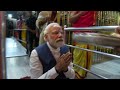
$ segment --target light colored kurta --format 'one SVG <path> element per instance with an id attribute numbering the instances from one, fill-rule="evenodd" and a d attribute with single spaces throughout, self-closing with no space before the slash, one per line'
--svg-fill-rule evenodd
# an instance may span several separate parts
<path id="1" fill-rule="evenodd" d="M 43 32 L 45 28 L 48 24 L 48 20 L 45 20 L 49 17 L 50 18 L 52 14 L 52 11 L 41 11 L 38 16 L 38 17 L 36 21 L 36 25 L 37 27 L 40 31 L 38 32 L 41 32 L 39 38 L 39 45 L 44 43 L 45 42 L 43 36 L 44 36 Z M 38 24 L 41 22 L 45 21 L 47 21 L 42 25 Z"/>

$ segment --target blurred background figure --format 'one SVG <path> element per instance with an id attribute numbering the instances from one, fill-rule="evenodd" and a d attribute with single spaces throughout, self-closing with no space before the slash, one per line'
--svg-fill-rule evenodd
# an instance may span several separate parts
<path id="1" fill-rule="evenodd" d="M 27 52 L 29 56 L 30 54 L 30 53 L 33 49 L 35 47 L 38 45 L 38 38 L 36 36 L 36 31 L 37 33 L 36 29 L 36 25 L 35 24 L 37 19 L 36 16 L 33 15 L 32 11 L 26 11 L 25 14 L 27 18 L 26 19 L 27 33 Z"/>
<path id="2" fill-rule="evenodd" d="M 95 11 L 70 11 L 70 15 L 69 20 L 72 26 L 73 27 L 77 28 L 82 27 L 87 27 L 94 26 L 96 21 L 95 18 Z M 74 49 L 73 54 L 73 63 L 77 64 L 87 69 L 90 69 L 92 56 L 93 56 L 91 52 L 89 52 L 77 49 Z M 75 70 L 77 75 L 78 75 L 78 78 L 85 78 L 87 74 L 87 72 L 85 70 L 77 68 L 78 67 L 74 67 Z M 74 42 L 74 45 L 79 47 L 82 48 L 88 48 L 86 49 L 94 48 L 89 46 L 90 45 L 78 43 Z M 74 30 L 74 33 L 81 33 L 86 31 L 77 31 L 75 32 Z M 88 30 L 87 32 L 89 32 Z"/>
<path id="3" fill-rule="evenodd" d="M 118 27 L 115 29 L 115 33 L 116 37 L 119 37 L 120 39 L 120 27 Z M 116 51 L 120 53 L 120 47 L 116 47 L 114 48 L 115 50 Z"/>
<path id="4" fill-rule="evenodd" d="M 12 32 L 14 27 L 13 25 L 13 21 L 9 18 L 7 16 L 6 23 L 6 35 L 7 37 L 11 37 L 12 36 Z"/>
<path id="5" fill-rule="evenodd" d="M 52 22 L 56 22 L 57 11 L 41 11 L 38 16 L 38 17 L 36 21 L 36 25 L 39 31 L 39 44 L 41 44 L 45 43 L 44 39 L 43 38 L 43 32 L 45 28 L 48 24 Z"/>
<path id="6" fill-rule="evenodd" d="M 17 32 L 15 32 L 15 36 L 16 38 L 21 40 L 21 36 L 22 30 L 21 30 L 24 22 L 23 17 L 23 15 L 19 15 L 18 17 L 17 24 L 17 29 L 19 29 L 19 31 Z"/>

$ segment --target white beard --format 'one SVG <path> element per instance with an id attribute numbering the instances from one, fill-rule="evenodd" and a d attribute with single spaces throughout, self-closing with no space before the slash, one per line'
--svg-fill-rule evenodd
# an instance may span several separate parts
<path id="1" fill-rule="evenodd" d="M 65 44 L 64 41 L 60 41 L 56 43 L 56 47 L 58 48 L 63 46 Z"/>

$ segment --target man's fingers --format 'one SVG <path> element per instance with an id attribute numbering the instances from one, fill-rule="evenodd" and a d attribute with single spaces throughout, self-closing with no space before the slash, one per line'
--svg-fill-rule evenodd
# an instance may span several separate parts
<path id="1" fill-rule="evenodd" d="M 70 56 L 73 55 L 69 52 L 67 53 L 66 53 L 64 58 L 66 59 Z"/>
<path id="2" fill-rule="evenodd" d="M 72 54 L 70 54 L 66 57 L 65 62 L 67 62 L 72 60 Z"/>
<path id="3" fill-rule="evenodd" d="M 61 66 L 65 67 L 67 63 L 71 62 L 72 58 L 72 54 L 71 53 L 67 53 L 65 54 L 64 54 L 60 57 L 58 62 Z"/>

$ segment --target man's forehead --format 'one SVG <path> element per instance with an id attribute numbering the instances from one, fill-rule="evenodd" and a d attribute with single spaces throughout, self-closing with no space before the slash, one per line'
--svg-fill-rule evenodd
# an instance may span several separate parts
<path id="1" fill-rule="evenodd" d="M 46 27 L 48 31 L 49 32 L 58 30 L 62 30 L 62 28 L 59 24 L 55 23 L 52 23 L 50 24 Z"/>
<path id="2" fill-rule="evenodd" d="M 51 31 L 56 30 L 62 30 L 62 27 L 58 25 L 54 25 L 51 27 Z"/>
<path id="3" fill-rule="evenodd" d="M 61 28 L 61 26 L 56 24 L 56 25 L 51 26 L 54 28 Z"/>

